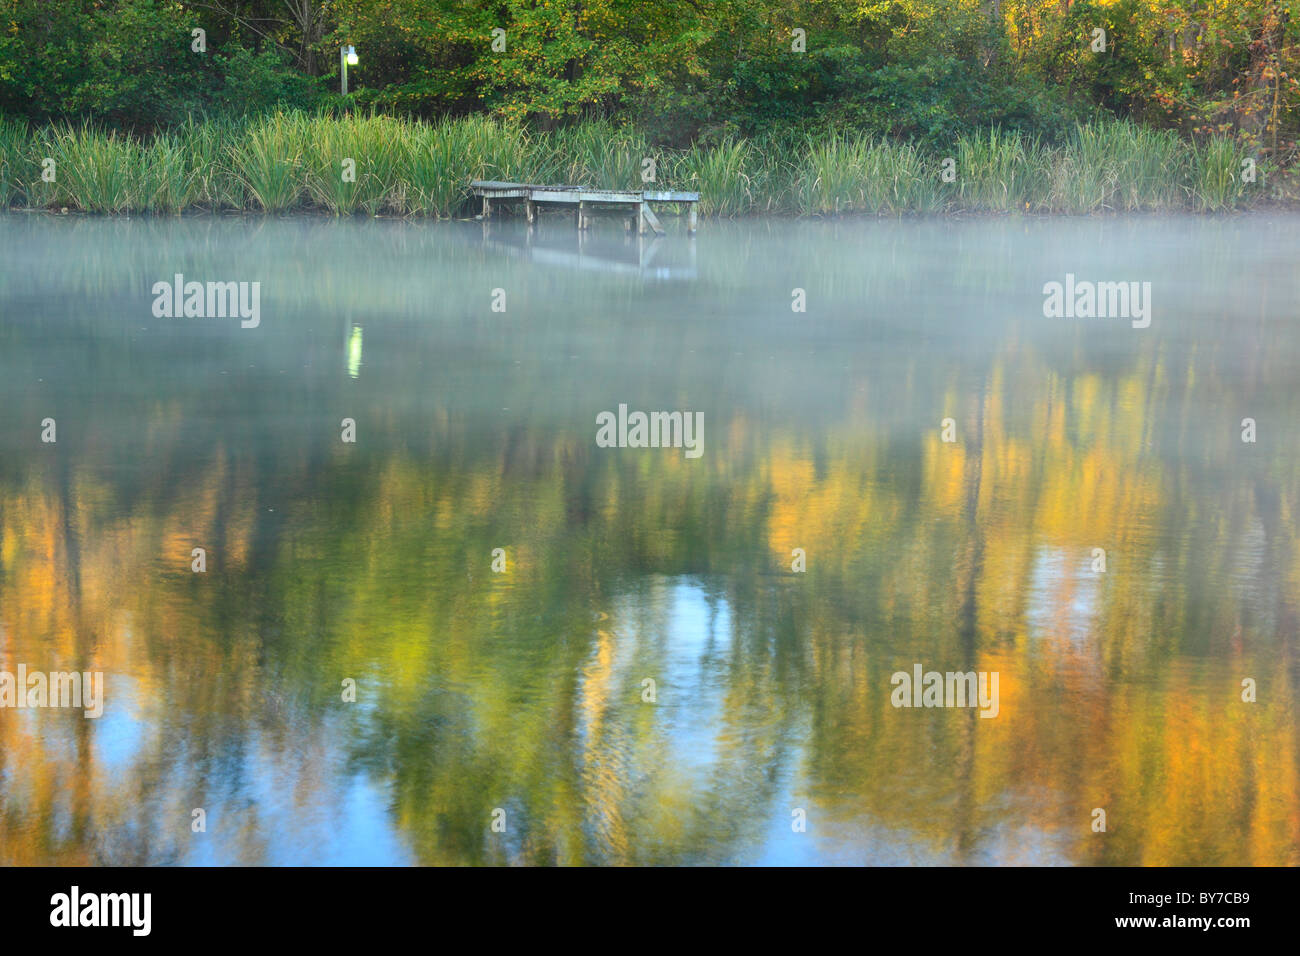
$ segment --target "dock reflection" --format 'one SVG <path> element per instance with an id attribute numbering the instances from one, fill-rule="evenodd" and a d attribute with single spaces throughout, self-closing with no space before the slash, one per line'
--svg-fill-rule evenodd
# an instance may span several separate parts
<path id="1" fill-rule="evenodd" d="M 496 219 L 482 220 L 484 246 L 502 254 L 558 269 L 599 272 L 614 275 L 634 275 L 656 281 L 676 282 L 698 280 L 695 237 L 641 234 L 618 218 L 603 219 L 596 228 L 573 230 L 568 216 L 540 216 L 535 224 Z"/>

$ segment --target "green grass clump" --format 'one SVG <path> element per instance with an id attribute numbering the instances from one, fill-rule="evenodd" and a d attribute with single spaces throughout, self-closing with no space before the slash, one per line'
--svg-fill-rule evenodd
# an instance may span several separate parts
<path id="1" fill-rule="evenodd" d="M 1037 137 L 1024 137 L 993 128 L 971 136 L 964 136 L 958 140 L 954 158 L 957 177 L 954 181 L 956 203 L 966 209 L 997 212 L 1014 212 L 1023 211 L 1045 203 L 1050 185 L 1049 154 Z"/>
<path id="2" fill-rule="evenodd" d="M 864 212 L 879 215 L 937 212 L 947 204 L 941 185 L 941 161 L 923 154 L 914 144 L 875 140 L 867 137 L 833 134 L 807 140 L 803 156 L 796 161 L 793 188 L 795 212 L 805 215 L 832 215 L 849 212 Z"/>
<path id="3" fill-rule="evenodd" d="M 228 147 L 227 157 L 235 177 L 242 186 L 248 199 L 264 212 L 272 213 L 285 211 L 298 206 L 307 190 L 304 175 L 306 147 L 302 117 L 296 114 L 278 114 L 253 122 L 234 143 Z"/>
<path id="4" fill-rule="evenodd" d="M 753 146 L 748 140 L 729 138 L 712 148 L 695 146 L 683 152 L 677 159 L 672 172 L 673 188 L 700 192 L 699 213 L 708 216 L 734 217 L 750 213 L 755 208 L 757 160 Z"/>
<path id="5" fill-rule="evenodd" d="M 55 179 L 46 190 L 44 183 L 39 190 L 49 203 L 62 204 L 98 213 L 120 213 L 147 208 L 149 202 L 145 150 L 139 143 L 114 131 L 105 135 L 84 124 L 79 127 L 61 127 L 48 131 L 42 142 L 46 149 L 45 155 L 54 160 Z"/>
<path id="6" fill-rule="evenodd" d="M 1230 209 L 1241 203 L 1248 186 L 1243 177 L 1244 173 L 1243 165 L 1248 156 L 1232 139 L 1217 137 L 1196 148 L 1193 154 L 1191 184 L 1195 206 L 1199 211 L 1216 212 Z M 1260 184 L 1264 178 L 1264 170 L 1258 167 L 1255 171 L 1255 185 Z"/>
<path id="7" fill-rule="evenodd" d="M 6 207 L 23 199 L 25 191 L 20 177 L 25 166 L 29 164 L 30 134 L 25 122 L 0 115 L 0 208 Z"/>

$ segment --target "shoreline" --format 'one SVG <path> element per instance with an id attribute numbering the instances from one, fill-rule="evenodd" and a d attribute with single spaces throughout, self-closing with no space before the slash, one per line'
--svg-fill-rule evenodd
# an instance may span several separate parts
<path id="1" fill-rule="evenodd" d="M 734 138 L 682 148 L 656 145 L 636 130 L 591 120 L 544 134 L 481 115 L 427 122 L 375 114 L 342 116 L 277 113 L 251 119 L 191 121 L 143 140 L 86 125 L 32 127 L 0 116 L 0 208 L 115 214 L 284 214 L 464 219 L 474 178 L 571 185 L 610 190 L 686 190 L 700 193 L 699 218 L 781 217 L 1023 215 L 1076 216 L 1178 211 L 1196 214 L 1300 205 L 1300 185 L 1295 171 L 1273 168 L 1228 138 L 1186 141 L 1175 134 L 1112 118 L 1077 125 L 1060 143 L 994 128 L 955 139 L 948 153 L 847 131 L 783 139 Z"/>
<path id="2" fill-rule="evenodd" d="M 1202 210 L 1186 207 L 1123 210 L 1105 209 L 1082 213 L 1026 211 L 1008 211 L 962 208 L 944 211 L 883 213 L 856 211 L 827 214 L 804 214 L 774 211 L 753 212 L 732 216 L 700 216 L 714 223 L 786 222 L 791 223 L 872 221 L 983 221 L 999 219 L 1033 221 L 1067 220 L 1071 221 L 1152 218 L 1223 219 L 1272 214 L 1300 214 L 1300 200 L 1271 199 L 1219 210 Z M 269 220 L 362 221 L 481 224 L 482 216 L 440 216 L 414 213 L 405 215 L 354 213 L 336 214 L 327 208 L 304 206 L 272 212 L 257 210 L 188 208 L 175 212 L 136 211 L 106 212 L 69 207 L 61 208 L 25 206 L 0 207 L 0 215 L 27 215 L 59 219 L 172 221 L 197 219 L 265 221 Z M 525 217 L 496 213 L 493 217 L 493 224 L 526 225 Z M 660 213 L 660 218 L 675 222 L 686 218 L 682 213 Z"/>

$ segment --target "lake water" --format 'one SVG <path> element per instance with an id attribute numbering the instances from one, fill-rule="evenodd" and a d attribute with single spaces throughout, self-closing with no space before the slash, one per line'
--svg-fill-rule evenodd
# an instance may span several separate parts
<path id="1" fill-rule="evenodd" d="M 13 214 L 0 219 L 0 670 L 104 672 L 103 716 L 66 709 L 0 708 L 0 863 L 493 864 L 497 863 L 1300 864 L 1300 541 L 1300 217 L 704 223 L 693 241 L 675 220 L 656 244 L 604 225 L 582 245 L 558 217 L 530 238 L 519 224 L 240 219 L 110 220 Z M 1044 317 L 1044 283 L 1149 281 L 1150 320 Z M 153 285 L 190 280 L 260 283 L 259 318 L 155 318 Z M 698 450 L 598 446 L 597 415 L 628 410 L 702 412 Z M 894 707 L 893 673 L 997 672 L 998 715 L 967 707 Z"/>

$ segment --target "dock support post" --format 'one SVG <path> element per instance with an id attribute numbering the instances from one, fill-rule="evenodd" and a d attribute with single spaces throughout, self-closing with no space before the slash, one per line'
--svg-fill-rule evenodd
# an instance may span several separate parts
<path id="1" fill-rule="evenodd" d="M 486 196 L 484 196 L 482 202 L 482 219 L 485 221 L 491 218 L 491 200 Z"/>
<path id="2" fill-rule="evenodd" d="M 640 211 L 640 218 L 642 225 L 642 231 L 652 231 L 657 235 L 662 235 L 664 231 L 656 216 L 647 202 L 643 201 L 639 205 Z"/>
<path id="3" fill-rule="evenodd" d="M 697 231 L 697 203 L 689 203 L 688 216 L 688 233 L 693 234 Z"/>
<path id="4" fill-rule="evenodd" d="M 536 220 L 536 207 L 534 202 L 529 198 L 526 202 L 526 213 L 527 221 L 530 226 L 534 224 Z"/>

